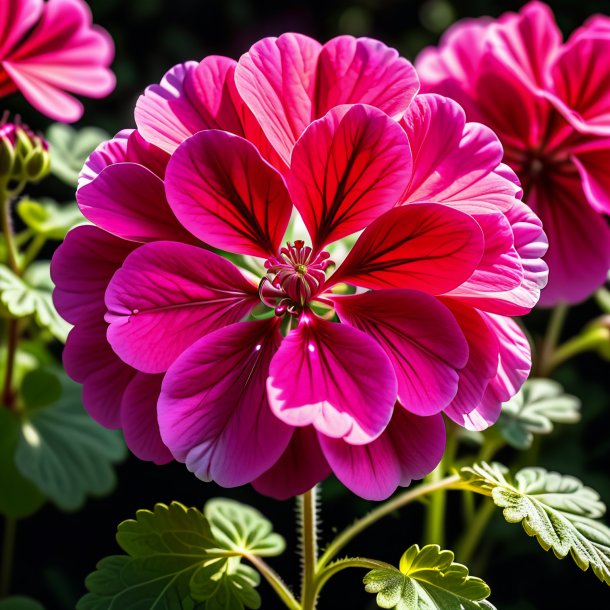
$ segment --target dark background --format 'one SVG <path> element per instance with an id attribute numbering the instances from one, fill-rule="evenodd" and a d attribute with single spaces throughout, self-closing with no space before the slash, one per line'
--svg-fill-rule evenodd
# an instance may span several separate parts
<path id="1" fill-rule="evenodd" d="M 324 41 L 338 34 L 368 35 L 382 40 L 412 60 L 423 46 L 436 43 L 441 32 L 455 19 L 485 15 L 497 16 L 504 11 L 518 9 L 523 2 L 492 2 L 481 0 L 350 0 L 328 0 L 308 2 L 236 0 L 89 0 L 95 22 L 106 28 L 115 40 L 117 89 L 105 100 L 86 100 L 82 126 L 97 125 L 112 133 L 133 125 L 133 106 L 146 85 L 157 82 L 173 64 L 211 54 L 223 54 L 238 58 L 255 40 L 287 31 L 298 31 Z M 294 529 L 294 501 L 278 502 L 259 496 L 250 487 L 231 491 L 200 482 L 178 463 L 159 468 L 131 457 L 118 468 L 118 487 L 112 496 L 90 500 L 82 511 L 67 515 L 50 506 L 19 524 L 13 592 L 35 596 L 50 610 L 70 609 L 84 592 L 84 579 L 102 557 L 120 552 L 114 540 L 116 525 L 140 508 L 152 508 L 155 502 L 177 501 L 200 507 L 212 496 L 226 496 L 250 503 L 274 520 L 277 530 L 287 538 L 288 548 L 283 557 L 270 561 L 298 591 L 298 562 Z M 561 561 L 546 553 L 516 525 L 505 524 L 498 513 L 470 567 L 472 573 L 485 578 L 493 591 L 490 599 L 499 610 L 518 610 L 610 607 L 610 592 L 589 572 L 584 574 L 568 559 Z M 610 501 L 610 434 L 608 364 L 592 354 L 558 370 L 557 376 L 570 392 L 583 399 L 583 421 L 575 426 L 562 426 L 544 442 L 538 465 L 577 476 Z M 348 547 L 350 552 L 397 563 L 402 552 L 414 542 L 422 543 L 422 506 L 413 505 L 369 530 Z M 332 480 L 323 486 L 323 540 L 330 540 L 332 532 L 369 510 L 373 505 L 355 497 Z M 373 596 L 364 593 L 361 581 L 364 571 L 350 570 L 333 579 L 323 592 L 319 609 L 376 608 Z M 610 12 L 610 3 L 565 0 L 551 3 L 563 32 L 568 33 L 594 12 Z M 17 112 L 36 130 L 43 130 L 48 124 L 16 95 L 1 102 Z M 600 314 L 593 302 L 571 310 L 565 335 L 577 332 L 588 320 Z M 448 513 L 449 549 L 460 526 L 459 498 L 451 498 Z M 549 313 L 536 311 L 524 321 L 535 338 L 542 333 Z M 282 608 L 270 588 L 261 584 L 264 609 Z M 66 200 L 73 195 L 52 178 L 44 184 Z M 507 449 L 498 457 L 509 464 L 517 458 L 515 453 Z"/>

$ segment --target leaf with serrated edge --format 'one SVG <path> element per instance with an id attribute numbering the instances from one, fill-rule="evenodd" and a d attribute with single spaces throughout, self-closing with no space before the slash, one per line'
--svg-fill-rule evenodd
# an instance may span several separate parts
<path id="1" fill-rule="evenodd" d="M 232 500 L 221 498 L 215 498 L 206 503 L 204 511 L 215 537 L 220 544 L 222 548 L 248 554 L 263 556 L 273 556 L 281 554 L 285 548 L 285 541 L 279 534 L 272 532 L 272 523 L 258 511 L 251 507 Z"/>
<path id="2" fill-rule="evenodd" d="M 505 519 L 511 523 L 521 523 L 527 534 L 535 537 L 545 550 L 551 549 L 558 558 L 563 558 L 570 554 L 576 564 L 583 570 L 591 569 L 598 579 L 610 585 L 610 528 L 597 520 L 604 515 L 606 509 L 597 492 L 585 486 L 576 478 L 546 471 L 542 468 L 526 468 L 520 471 L 512 479 L 508 474 L 508 468 L 496 463 L 488 464 L 484 462 L 461 470 L 460 474 L 470 487 L 480 489 L 492 497 L 496 505 L 502 508 Z"/>
<path id="3" fill-rule="evenodd" d="M 395 608 L 399 610 L 494 610 L 494 606 L 486 600 L 490 593 L 489 587 L 481 579 L 470 576 L 468 570 L 464 565 L 454 562 L 454 553 L 447 550 L 442 551 L 438 545 L 427 545 L 421 549 L 415 543 L 403 555 L 400 561 L 400 569 L 386 568 L 372 570 L 364 577 L 365 591 L 376 594 L 377 605 L 382 608 Z"/>
<path id="4" fill-rule="evenodd" d="M 88 494 L 101 495 L 111 491 L 116 481 L 113 465 L 126 457 L 126 448 L 119 434 L 115 431 L 105 429 L 92 420 L 82 407 L 80 386 L 69 379 L 62 370 L 57 370 L 56 375 L 61 385 L 61 396 L 54 404 L 25 411 L 20 422 L 20 435 L 15 452 L 15 463 L 19 472 L 62 509 L 73 510 L 80 507 Z"/>
<path id="5" fill-rule="evenodd" d="M 564 393 L 563 387 L 557 382 L 547 379 L 529 379 L 522 388 L 513 398 L 503 405 L 501 414 L 498 424 L 501 434 L 510 445 L 518 449 L 528 449 L 531 445 L 534 434 L 550 434 L 554 429 L 553 423 L 574 423 L 580 421 L 580 400 L 574 396 Z"/>

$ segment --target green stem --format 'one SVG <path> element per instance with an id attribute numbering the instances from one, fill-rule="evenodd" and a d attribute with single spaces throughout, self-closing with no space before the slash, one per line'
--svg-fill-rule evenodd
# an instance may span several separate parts
<path id="1" fill-rule="evenodd" d="M 45 236 L 41 235 L 36 235 L 30 244 L 25 252 L 23 257 L 21 266 L 23 270 L 27 269 L 27 268 L 36 257 L 42 248 L 45 244 L 47 240 Z"/>
<path id="2" fill-rule="evenodd" d="M 475 551 L 490 520 L 496 510 L 495 504 L 491 501 L 484 499 L 471 522 L 469 527 L 461 538 L 456 547 L 456 558 L 465 565 L 469 564 Z"/>
<path id="3" fill-rule="evenodd" d="M 11 517 L 5 517 L 4 538 L 2 546 L 2 553 L 0 559 L 0 599 L 8 597 L 10 589 L 10 585 L 12 574 L 13 557 L 15 544 L 17 520 Z"/>
<path id="4" fill-rule="evenodd" d="M 317 546 L 317 489 L 315 486 L 300 497 L 302 560 L 301 604 L 302 610 L 312 610 L 316 607 L 317 597 L 315 591 L 316 569 L 318 549 Z"/>
<path id="5" fill-rule="evenodd" d="M 580 353 L 590 350 L 595 350 L 603 341 L 607 340 L 608 329 L 603 328 L 599 328 L 597 332 L 590 331 L 585 334 L 579 335 L 567 341 L 556 349 L 549 358 L 547 367 L 549 372 L 558 366 Z"/>
<path id="6" fill-rule="evenodd" d="M 4 191 L 0 191 L 0 203 L 2 208 L 1 213 L 1 227 L 5 242 L 9 267 L 15 274 L 19 275 L 18 254 L 17 249 L 14 242 L 14 238 L 11 215 L 11 203 L 12 199 Z"/>
<path id="7" fill-rule="evenodd" d="M 569 308 L 567 304 L 563 303 L 559 303 L 552 311 L 550 317 L 545 336 L 540 349 L 537 374 L 542 377 L 548 377 L 553 370 L 552 359 L 562 331 Z"/>
<path id="8" fill-rule="evenodd" d="M 594 293 L 594 297 L 599 307 L 606 313 L 610 313 L 610 291 L 607 289 L 602 287 Z"/>
<path id="9" fill-rule="evenodd" d="M 19 339 L 19 321 L 16 319 L 11 319 L 7 321 L 7 348 L 5 369 L 5 373 L 2 392 L 2 405 L 12 410 L 15 408 L 15 394 L 12 387 L 14 367 L 15 358 Z"/>
<path id="10" fill-rule="evenodd" d="M 318 562 L 318 572 L 320 572 L 347 544 L 359 534 L 377 521 L 400 508 L 426 495 L 442 489 L 460 488 L 464 486 L 458 475 L 452 475 L 441 480 L 423 484 L 402 493 L 378 507 L 367 515 L 355 522 L 336 537 L 326 549 Z"/>
<path id="11" fill-rule="evenodd" d="M 254 566 L 263 576 L 271 586 L 289 610 L 301 610 L 301 606 L 278 574 L 264 561 L 259 557 L 253 555 L 245 554 L 244 557 L 250 561 Z"/>

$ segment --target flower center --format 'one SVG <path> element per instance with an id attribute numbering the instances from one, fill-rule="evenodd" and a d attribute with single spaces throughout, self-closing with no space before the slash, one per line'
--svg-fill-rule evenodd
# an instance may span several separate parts
<path id="1" fill-rule="evenodd" d="M 281 316 L 286 312 L 296 315 L 312 300 L 320 293 L 325 281 L 325 271 L 332 263 L 329 253 L 325 251 L 315 254 L 310 246 L 305 246 L 303 240 L 295 240 L 294 244 L 287 242 L 286 247 L 281 248 L 278 255 L 270 258 L 264 263 L 268 273 L 261 281 L 259 285 L 259 294 L 262 302 L 275 309 L 276 315 Z"/>

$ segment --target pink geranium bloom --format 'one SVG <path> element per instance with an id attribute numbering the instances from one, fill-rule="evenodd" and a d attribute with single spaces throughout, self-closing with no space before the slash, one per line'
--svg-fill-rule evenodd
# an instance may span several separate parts
<path id="1" fill-rule="evenodd" d="M 96 226 L 73 229 L 54 257 L 55 302 L 60 312 L 74 325 L 63 356 L 69 374 L 84 384 L 85 402 L 93 417 L 107 426 L 123 427 L 129 445 L 137 455 L 160 462 L 173 455 L 199 477 L 230 487 L 252 482 L 258 490 L 281 499 L 303 492 L 333 471 L 346 486 L 365 498 L 380 499 L 430 472 L 442 457 L 445 436 L 442 412 L 467 428 L 482 429 L 497 419 L 501 402 L 514 394 L 527 377 L 530 365 L 529 345 L 510 316 L 529 312 L 546 280 L 546 240 L 539 220 L 521 201 L 516 176 L 501 163 L 502 148 L 494 134 L 482 125 L 468 122 L 457 103 L 437 95 L 417 95 L 418 79 L 411 64 L 377 41 L 341 36 L 323 46 L 306 36 L 290 34 L 258 41 L 238 62 L 219 56 L 179 65 L 143 94 L 136 106 L 137 131 L 123 132 L 93 153 L 82 173 L 77 198 L 82 211 Z"/>
<path id="2" fill-rule="evenodd" d="M 550 307 L 561 301 L 575 303 L 583 300 L 605 282 L 610 264 L 610 229 L 604 215 L 610 214 L 610 175 L 608 171 L 610 150 L 610 19 L 600 16 L 592 17 L 564 43 L 549 6 L 532 1 L 516 13 L 506 13 L 496 20 L 486 18 L 461 21 L 447 31 L 438 47 L 423 50 L 416 63 L 424 91 L 441 93 L 457 100 L 465 109 L 469 119 L 483 122 L 495 130 L 505 149 L 505 162 L 518 174 L 525 192 L 524 199 L 542 220 L 550 245 L 546 258 L 549 268 L 549 282 L 541 297 L 540 303 Z"/>
<path id="3" fill-rule="evenodd" d="M 55 120 L 69 123 L 78 120 L 83 114 L 82 104 L 69 93 L 97 98 L 106 96 L 114 89 L 115 81 L 113 73 L 108 68 L 114 56 L 114 46 L 106 30 L 92 25 L 90 11 L 84 0 L 3 0 L 0 4 L 0 98 L 19 90 L 37 110 Z"/>

